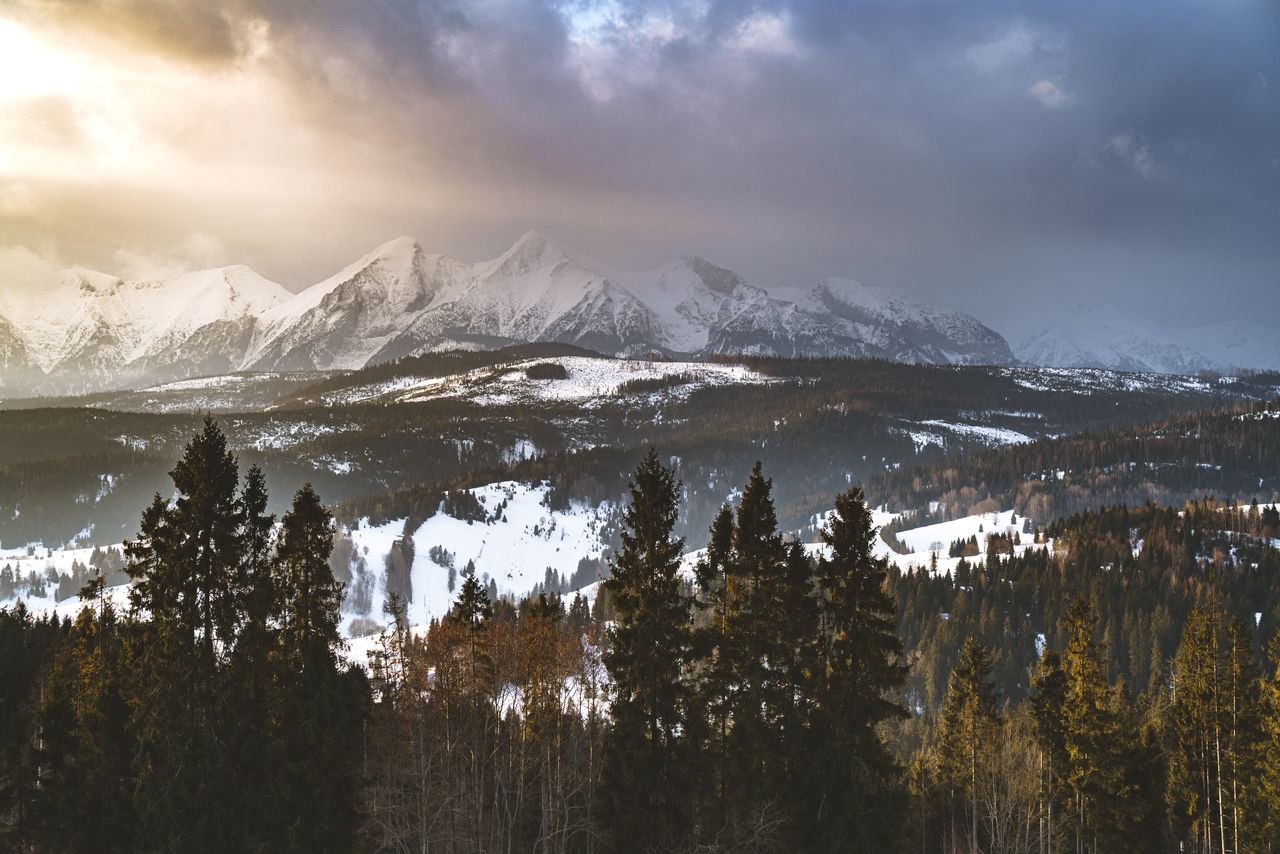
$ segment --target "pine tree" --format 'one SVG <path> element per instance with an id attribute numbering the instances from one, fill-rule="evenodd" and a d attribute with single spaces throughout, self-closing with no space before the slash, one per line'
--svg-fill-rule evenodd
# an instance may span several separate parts
<path id="1" fill-rule="evenodd" d="M 1064 799 L 1065 789 L 1063 777 L 1068 766 L 1065 739 L 1066 676 L 1062 669 L 1059 655 L 1046 648 L 1041 654 L 1032 677 L 1032 692 L 1029 699 L 1040 756 L 1040 820 L 1039 835 L 1042 850 L 1047 854 L 1053 854 L 1059 836 L 1058 821 L 1055 817 L 1055 807 Z"/>
<path id="2" fill-rule="evenodd" d="M 271 784 L 280 759 L 274 721 L 278 714 L 277 686 L 282 685 L 280 657 L 275 654 L 281 603 L 273 574 L 273 561 L 275 516 L 267 513 L 269 497 L 261 468 L 253 465 L 246 474 L 241 492 L 243 578 L 246 585 L 244 620 L 229 661 L 226 691 L 230 706 L 237 710 L 237 726 L 230 732 L 228 748 L 233 758 L 240 797 L 240 825 L 249 841 L 275 838 L 278 823 L 277 804 Z"/>
<path id="3" fill-rule="evenodd" d="M 131 728 L 138 743 L 138 778 L 133 801 L 139 820 L 139 848 L 177 848 L 195 852 L 246 844 L 233 835 L 239 831 L 239 795 L 229 753 L 224 747 L 235 724 L 220 665 L 233 646 L 246 604 L 241 516 L 237 499 L 238 467 L 218 426 L 207 418 L 202 432 L 194 436 L 171 474 L 178 496 L 171 505 L 158 495 L 143 515 L 139 538 L 126 545 L 127 571 L 135 583 L 130 595 L 134 617 L 143 622 L 137 668 L 130 688 Z"/>
<path id="4" fill-rule="evenodd" d="M 1215 730 L 1217 726 L 1217 678 L 1218 656 L 1215 615 L 1203 607 L 1195 607 L 1189 616 L 1172 666 L 1173 682 L 1168 715 L 1169 741 L 1169 781 L 1166 793 L 1173 826 L 1180 839 L 1186 839 L 1194 844 L 1218 843 L 1215 778 L 1219 769 L 1215 761 Z"/>
<path id="5" fill-rule="evenodd" d="M 868 850 L 888 846 L 896 828 L 893 819 L 898 769 L 879 737 L 880 724 L 907 716 L 890 694 L 902 685 L 907 671 L 901 659 L 902 647 L 896 632 L 896 607 L 884 588 L 886 562 L 873 556 L 875 529 L 860 489 L 855 487 L 837 497 L 833 514 L 820 536 L 831 552 L 818 560 L 815 574 L 818 624 L 813 634 L 820 642 L 813 695 L 820 710 L 812 760 L 823 771 L 816 775 L 818 803 L 822 805 L 813 823 L 813 836 L 828 850 Z"/>
<path id="6" fill-rule="evenodd" d="M 1271 663 L 1270 671 L 1262 681 L 1262 708 L 1260 766 L 1260 822 L 1264 828 L 1264 839 L 1280 839 L 1280 631 L 1272 635 L 1268 648 L 1268 658 Z"/>
<path id="7" fill-rule="evenodd" d="M 788 651 L 783 647 L 784 629 L 778 625 L 779 603 L 784 597 L 787 550 L 777 529 L 776 514 L 771 496 L 772 482 L 764 478 L 760 462 L 755 463 L 737 509 L 732 546 L 726 569 L 727 604 L 723 648 L 729 686 L 733 686 L 728 703 L 730 723 L 726 745 L 726 802 L 731 833 L 759 837 L 762 828 L 773 830 L 787 819 L 780 810 L 778 792 L 759 783 L 772 777 L 771 761 L 786 751 L 769 713 L 769 698 L 776 692 L 778 680 L 784 677 Z"/>
<path id="8" fill-rule="evenodd" d="M 275 586 L 280 599 L 280 638 L 278 651 L 281 661 L 280 767 L 276 773 L 283 847 L 295 851 L 343 851 L 353 845 L 359 817 L 355 807 L 360 729 L 365 715 L 363 673 L 355 669 L 339 672 L 336 654 L 342 642 L 337 628 L 343 587 L 334 579 L 329 561 L 334 541 L 333 519 L 309 483 L 295 495 L 291 509 L 283 518 L 275 558 Z"/>
<path id="9" fill-rule="evenodd" d="M 979 777 L 987 759 L 985 752 L 992 743 L 998 724 L 996 691 L 991 678 L 992 666 L 992 651 L 971 634 L 965 641 L 956 667 L 952 674 L 939 717 L 940 736 L 938 746 L 940 776 L 949 783 L 952 791 L 952 810 L 965 800 L 969 821 L 969 849 L 975 854 L 980 850 L 978 800 Z M 953 840 L 958 843 L 959 839 L 953 820 Z"/>
<path id="10" fill-rule="evenodd" d="M 1137 821 L 1148 806 L 1141 801 L 1134 779 L 1136 721 L 1122 715 L 1130 706 L 1122 693 L 1112 690 L 1106 679 L 1105 647 L 1093 639 L 1094 624 L 1093 609 L 1083 598 L 1068 608 L 1064 628 L 1068 643 L 1062 660 L 1067 683 L 1065 711 L 1066 778 L 1072 801 L 1076 850 L 1130 850 Z"/>
<path id="11" fill-rule="evenodd" d="M 635 472 L 630 488 L 630 503 L 623 515 L 622 548 L 611 564 L 611 577 L 605 583 L 613 597 L 615 619 L 604 660 L 612 679 L 610 713 L 613 721 L 605 743 L 606 795 L 602 803 L 602 824 L 610 836 L 610 850 L 624 851 L 666 850 L 683 843 L 689 835 L 687 805 L 690 792 L 682 740 L 686 665 L 690 649 L 689 607 L 682 593 L 678 570 L 684 542 L 672 534 L 678 514 L 680 487 L 651 449 Z"/>

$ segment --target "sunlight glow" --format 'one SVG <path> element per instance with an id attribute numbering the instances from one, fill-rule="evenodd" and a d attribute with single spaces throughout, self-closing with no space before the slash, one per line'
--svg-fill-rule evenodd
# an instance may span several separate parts
<path id="1" fill-rule="evenodd" d="M 0 101 L 12 101 L 73 92 L 87 81 L 91 70 L 81 61 L 42 42 L 27 30 L 14 23 L 0 20 Z"/>

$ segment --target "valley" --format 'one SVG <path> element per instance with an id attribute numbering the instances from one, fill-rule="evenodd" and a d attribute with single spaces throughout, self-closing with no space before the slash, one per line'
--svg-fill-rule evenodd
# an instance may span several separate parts
<path id="1" fill-rule="evenodd" d="M 83 397 L 9 403 L 0 413 L 0 563 L 13 565 L 6 598 L 37 608 L 74 608 L 70 578 L 94 547 L 115 547 L 136 534 L 139 508 L 166 484 L 170 463 L 208 412 L 219 421 L 242 465 L 261 465 L 276 496 L 291 483 L 310 482 L 337 508 L 340 535 L 334 573 L 347 587 L 342 630 L 353 638 L 382 628 L 379 609 L 388 592 L 402 593 L 415 626 L 445 613 L 469 563 L 494 597 L 591 591 L 618 545 L 618 520 L 629 472 L 646 447 L 656 447 L 683 482 L 684 508 L 675 528 L 691 552 L 703 546 L 713 517 L 755 461 L 784 474 L 776 488 L 779 523 L 802 541 L 814 542 L 824 506 L 851 483 L 862 483 L 903 545 L 882 550 L 901 569 L 929 564 L 951 572 L 950 526 L 1011 506 L 1024 524 L 1146 495 L 1173 504 L 1202 495 L 1271 500 L 1279 494 L 1273 419 L 1262 419 L 1278 387 L 1265 379 L 1220 380 L 1099 370 L 909 365 L 880 361 L 745 358 L 692 362 L 610 357 L 568 345 L 547 343 L 484 351 L 430 353 L 354 371 L 232 374 Z M 936 529 L 944 551 L 920 541 Z M 1193 425 L 1198 437 L 1177 442 Z"/>

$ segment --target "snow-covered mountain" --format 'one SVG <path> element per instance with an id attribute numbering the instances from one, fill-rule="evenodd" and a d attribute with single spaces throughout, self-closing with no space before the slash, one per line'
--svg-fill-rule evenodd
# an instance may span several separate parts
<path id="1" fill-rule="evenodd" d="M 1186 328 L 1163 327 L 1121 316 L 1117 313 L 1082 306 L 1067 320 L 1058 322 L 1020 342 L 1015 351 L 1021 362 L 1044 367 L 1081 367 L 1178 374 L 1193 374 L 1204 369 L 1226 373 L 1239 369 L 1280 369 L 1280 332 L 1248 321 L 1223 322 Z"/>
<path id="2" fill-rule="evenodd" d="M 1011 364 L 1014 358 L 1005 340 L 970 316 L 933 307 L 902 294 L 833 278 L 809 287 L 765 291 L 732 271 L 690 255 L 650 271 L 620 273 L 567 250 L 532 230 L 497 258 L 472 265 L 425 251 L 417 241 L 404 236 L 385 243 L 335 275 L 295 295 L 239 265 L 149 281 L 129 281 L 85 270 L 69 270 L 37 297 L 4 300 L 0 289 L 0 390 L 1 394 L 82 392 L 242 370 L 285 371 L 351 369 L 412 354 L 456 347 L 488 348 L 512 343 L 555 341 L 620 355 L 659 352 L 693 358 L 729 354 L 877 357 L 910 362 Z"/>
<path id="3" fill-rule="evenodd" d="M 737 273 L 695 256 L 686 256 L 651 271 L 619 272 L 579 257 L 531 230 L 500 258 L 474 266 L 469 283 L 456 290 L 441 290 L 432 305 L 374 357 L 379 361 L 452 345 L 558 341 L 609 353 L 640 353 L 657 350 L 673 355 L 700 357 L 716 354 L 863 356 L 917 362 L 1010 364 L 1013 357 L 1004 339 L 971 317 L 934 308 L 901 294 L 863 286 L 848 280 L 830 279 L 807 291 L 768 291 L 747 283 Z"/>
<path id="4" fill-rule="evenodd" d="M 260 315 L 292 296 L 280 285 L 265 279 L 246 266 L 230 266 L 151 280 L 129 281 L 83 269 L 67 270 L 38 293 L 0 295 L 0 388 L 10 391 L 72 393 L 235 370 L 244 360 Z"/>
<path id="5" fill-rule="evenodd" d="M 401 237 L 385 243 L 334 276 L 307 289 L 262 315 L 243 367 L 264 370 L 354 369 L 363 366 L 390 342 L 403 333 L 408 325 L 441 296 L 454 290 L 469 276 L 467 266 L 440 255 L 428 255 L 413 238 Z"/>
<path id="6" fill-rule="evenodd" d="M 585 265 L 536 231 L 529 231 L 497 259 L 475 265 L 461 286 L 438 293 L 437 298 L 376 355 L 377 362 L 457 344 L 486 346 L 535 341 L 559 341 L 610 353 L 655 346 L 657 329 L 652 311 L 619 283 Z"/>

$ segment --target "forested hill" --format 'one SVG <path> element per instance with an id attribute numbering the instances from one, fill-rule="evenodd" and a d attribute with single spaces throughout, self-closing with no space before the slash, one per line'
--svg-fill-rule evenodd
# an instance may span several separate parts
<path id="1" fill-rule="evenodd" d="M 1044 545 L 1002 553 L 998 545 L 972 561 L 963 559 L 953 573 L 935 574 L 927 570 L 889 573 L 888 586 L 899 605 L 899 632 L 914 663 L 908 683 L 909 702 L 925 710 L 938 710 L 963 640 L 973 634 L 992 649 L 994 680 L 1004 698 L 1017 704 L 1027 695 L 1031 673 L 1043 647 L 1062 649 L 1062 626 L 1069 604 L 1082 597 L 1094 603 L 1109 676 L 1135 695 L 1158 689 L 1168 678 L 1168 661 L 1175 652 L 1184 622 L 1195 605 L 1212 601 L 1230 615 L 1248 622 L 1253 642 L 1260 650 L 1280 625 L 1280 515 L 1274 505 L 1237 504 L 1206 500 L 1175 508 L 1151 504 L 1109 507 L 1074 514 L 1047 527 L 1040 535 Z"/>
<path id="2" fill-rule="evenodd" d="M 1178 416 L 1140 425 L 1114 428 L 971 452 L 961 460 L 947 459 L 881 472 L 868 482 L 867 491 L 873 501 L 902 509 L 935 508 L 921 516 L 962 517 L 978 506 L 1012 507 L 1037 519 L 1055 519 L 1089 508 L 1126 503 L 1134 506 L 1148 500 L 1172 506 L 1200 496 L 1270 501 L 1280 494 L 1280 402 L 1273 401 L 1244 408 L 1235 407 Z"/>
<path id="3" fill-rule="evenodd" d="M 627 475 L 649 445 L 675 466 L 688 491 L 680 531 L 694 542 L 702 537 L 714 514 L 756 460 L 788 475 L 777 496 L 783 526 L 799 531 L 852 482 L 867 482 L 887 470 L 954 461 L 999 445 L 1124 426 L 1210 409 L 1249 405 L 1275 395 L 1275 377 L 1211 379 L 1111 372 L 906 365 L 874 360 L 757 359 L 698 363 L 610 359 L 560 345 L 541 345 L 495 353 L 439 353 L 340 375 L 240 375 L 179 383 L 139 392 L 46 403 L 46 408 L 0 411 L 0 548 L 118 543 L 135 532 L 135 507 L 166 486 L 165 472 L 206 410 L 218 410 L 229 442 L 245 463 L 261 465 L 276 496 L 288 494 L 289 484 L 310 480 L 332 503 L 345 503 L 342 518 L 405 519 L 434 510 L 441 492 L 511 479 L 551 481 L 555 500 L 616 501 L 623 496 Z"/>

